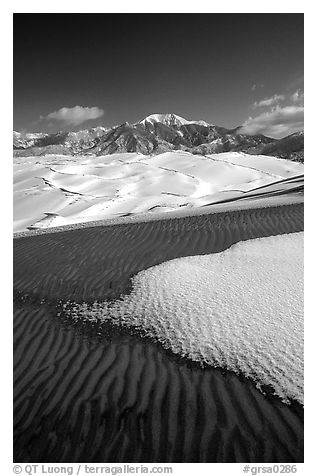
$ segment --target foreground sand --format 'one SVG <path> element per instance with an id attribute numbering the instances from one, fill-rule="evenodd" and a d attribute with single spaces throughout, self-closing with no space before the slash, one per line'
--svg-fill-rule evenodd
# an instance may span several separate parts
<path id="1" fill-rule="evenodd" d="M 131 276 L 143 269 L 173 258 L 220 251 L 241 240 L 303 230 L 303 203 L 232 211 L 171 219 L 78 229 L 57 233 L 47 233 L 14 239 L 14 259 L 16 304 L 15 321 L 15 461 L 28 462 L 62 461 L 120 462 L 181 461 L 248 462 L 303 462 L 303 408 L 294 402 L 288 406 L 269 393 L 263 396 L 253 383 L 234 375 L 210 368 L 202 369 L 186 361 L 179 360 L 153 343 L 134 336 L 120 335 L 109 327 L 101 330 L 71 325 L 56 314 L 57 300 L 91 301 L 115 298 L 129 290 Z"/>

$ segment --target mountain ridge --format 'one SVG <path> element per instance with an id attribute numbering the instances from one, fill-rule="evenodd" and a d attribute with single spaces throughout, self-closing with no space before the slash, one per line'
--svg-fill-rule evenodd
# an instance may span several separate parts
<path id="1" fill-rule="evenodd" d="M 13 143 L 14 155 L 22 157 L 51 154 L 72 155 L 103 155 L 116 153 L 135 152 L 147 155 L 154 155 L 175 150 L 180 150 L 202 155 L 234 151 L 258 155 L 270 155 L 286 159 L 304 162 L 304 132 L 297 132 L 281 139 L 276 139 L 260 135 L 247 135 L 239 133 L 241 126 L 232 129 L 210 124 L 204 121 L 191 121 L 172 113 L 166 114 L 152 114 L 133 124 L 127 122 L 108 128 L 100 126 L 74 132 L 40 133 L 27 133 L 13 132 Z"/>

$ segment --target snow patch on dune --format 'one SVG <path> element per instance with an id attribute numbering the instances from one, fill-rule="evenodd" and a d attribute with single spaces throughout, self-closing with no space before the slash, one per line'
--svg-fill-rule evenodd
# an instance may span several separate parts
<path id="1" fill-rule="evenodd" d="M 215 254 L 174 259 L 141 272 L 132 279 L 132 293 L 113 303 L 96 304 L 92 306 L 78 305 L 69 311 L 74 319 L 85 319 L 91 321 L 109 321 L 115 324 L 136 329 L 160 342 L 164 347 L 191 360 L 243 374 L 261 385 L 268 385 L 285 401 L 291 398 L 303 403 L 303 232 L 285 235 L 256 239 L 238 243 L 225 251 Z"/>

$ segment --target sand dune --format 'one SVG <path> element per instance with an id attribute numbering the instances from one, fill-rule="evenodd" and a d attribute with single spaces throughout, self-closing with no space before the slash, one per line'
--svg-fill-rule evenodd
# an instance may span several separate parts
<path id="1" fill-rule="evenodd" d="M 91 302 L 96 299 L 116 298 L 129 289 L 131 277 L 144 269 L 174 258 L 222 251 L 238 241 L 279 234 L 303 231 L 303 203 L 288 206 L 248 209 L 181 217 L 173 219 L 163 219 L 144 222 L 129 222 L 116 225 L 90 227 L 55 233 L 45 233 L 28 237 L 24 236 L 14 239 L 14 288 L 25 293 L 35 293 L 39 298 L 56 299 L 66 299 Z"/>
<path id="2" fill-rule="evenodd" d="M 303 357 L 304 350 L 303 295 L 303 233 L 292 233 L 240 242 L 220 253 L 174 259 L 140 272 L 132 278 L 132 289 L 131 294 L 113 302 L 94 303 L 91 307 L 84 304 L 73 305 L 68 311 L 71 318 L 82 321 L 97 322 L 110 322 L 116 325 L 139 330 L 143 334 L 149 336 L 177 354 L 198 362 L 230 370 L 251 378 L 259 385 L 271 386 L 276 394 L 286 401 L 294 399 L 303 404 L 303 384 L 304 380 Z"/>
<path id="3" fill-rule="evenodd" d="M 258 188 L 278 181 L 283 189 L 281 179 L 287 181 L 292 177 L 303 173 L 303 164 L 264 156 L 250 156 L 240 153 L 228 153 L 203 156 L 178 151 L 166 153 L 151 157 L 135 153 L 117 154 L 98 157 L 80 156 L 74 157 L 49 155 L 41 157 L 15 158 L 14 175 L 14 231 L 22 231 L 29 227 L 44 228 L 116 217 L 121 215 L 154 212 L 169 212 L 183 208 L 199 207 L 229 199 L 238 199 Z"/>
<path id="4" fill-rule="evenodd" d="M 252 382 L 230 373 L 211 368 L 198 368 L 187 361 L 179 360 L 157 345 L 137 336 L 126 335 L 111 327 L 95 328 L 93 324 L 72 324 L 65 322 L 63 312 L 56 307 L 60 300 L 91 303 L 95 300 L 113 299 L 130 290 L 130 278 L 141 270 L 174 258 L 221 251 L 242 240 L 303 231 L 303 203 L 290 205 L 238 210 L 140 222 L 123 223 L 115 226 L 104 225 L 61 232 L 18 237 L 14 241 L 14 283 L 16 303 L 15 324 L 15 461 L 34 462 L 90 461 L 95 462 L 213 461 L 224 462 L 299 462 L 303 460 L 303 407 L 295 402 L 287 406 L 277 397 L 262 394 Z M 43 298 L 47 304 L 39 304 Z"/>
<path id="5" fill-rule="evenodd" d="M 227 162 L 232 165 L 253 169 L 265 174 L 278 176 L 286 178 L 303 172 L 303 164 L 270 156 L 258 155 L 253 155 L 235 152 L 210 155 L 206 156 L 215 161 Z"/>
<path id="6" fill-rule="evenodd" d="M 129 336 L 106 338 L 99 340 L 75 333 L 73 328 L 64 327 L 54 320 L 54 310 L 25 304 L 22 310 L 18 305 L 15 315 L 15 345 L 14 460 L 20 462 L 196 462 L 247 462 L 301 462 L 303 457 L 303 445 L 302 408 L 295 404 L 290 407 L 273 398 L 264 396 L 250 383 L 232 374 L 223 374 L 215 369 L 203 369 L 189 366 L 172 358 L 155 345 Z"/>

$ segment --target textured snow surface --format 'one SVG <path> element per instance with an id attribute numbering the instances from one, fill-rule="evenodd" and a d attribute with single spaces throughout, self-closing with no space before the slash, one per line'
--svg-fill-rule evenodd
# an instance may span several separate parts
<path id="1" fill-rule="evenodd" d="M 110 321 L 118 325 L 132 327 L 153 338 L 175 353 L 201 363 L 224 368 L 252 378 L 260 385 L 270 385 L 278 396 L 285 401 L 291 398 L 303 403 L 303 232 L 240 242 L 221 253 L 175 259 L 138 273 L 133 279 L 132 293 L 113 303 L 94 304 L 93 306 L 77 305 L 70 311 L 74 319 Z"/>
<path id="2" fill-rule="evenodd" d="M 14 231 L 21 231 L 29 227 L 43 228 L 113 218 L 129 214 L 167 212 L 180 209 L 204 206 L 222 200 L 243 198 L 254 189 L 303 173 L 303 164 L 262 156 L 247 156 L 246 154 L 228 153 L 205 157 L 184 152 L 169 152 L 151 157 L 133 153 L 126 153 L 101 156 L 66 156 L 50 155 L 39 157 L 15 158 L 14 173 Z"/>

